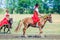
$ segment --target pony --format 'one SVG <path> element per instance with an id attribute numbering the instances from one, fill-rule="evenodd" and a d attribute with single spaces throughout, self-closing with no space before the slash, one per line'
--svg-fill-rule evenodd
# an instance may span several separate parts
<path id="1" fill-rule="evenodd" d="M 10 24 L 5 24 L 1 27 L 0 28 L 0 33 L 4 26 L 4 34 L 7 27 L 7 30 L 8 28 L 7 33 L 10 32 L 11 27 L 12 29 L 13 18 L 10 18 L 8 22 Z"/>
<path id="2" fill-rule="evenodd" d="M 26 18 L 25 18 L 21 20 L 20 21 L 18 24 L 18 25 L 15 30 L 15 32 L 19 31 L 22 25 L 23 24 L 24 24 L 23 33 L 23 34 L 25 37 L 28 36 L 24 33 L 26 33 L 26 29 L 28 29 L 30 27 L 36 27 L 36 23 L 35 25 L 31 24 L 33 23 L 32 17 L 28 17 Z M 39 33 L 40 37 L 43 32 L 42 30 L 48 20 L 51 24 L 52 22 L 52 18 L 51 14 L 49 14 L 42 17 L 39 17 L 40 21 L 39 19 L 38 25 L 39 23 L 38 27 L 40 32 Z"/>

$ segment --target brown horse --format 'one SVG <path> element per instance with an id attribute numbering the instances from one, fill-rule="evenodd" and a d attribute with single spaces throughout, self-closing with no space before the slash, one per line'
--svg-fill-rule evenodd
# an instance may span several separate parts
<path id="1" fill-rule="evenodd" d="M 8 22 L 10 24 L 5 24 L 1 27 L 0 28 L 0 33 L 4 26 L 4 33 L 7 31 L 5 31 L 7 27 L 7 30 L 8 28 L 7 33 L 10 32 L 11 27 L 12 29 L 13 18 L 10 18 Z"/>
<path id="2" fill-rule="evenodd" d="M 24 26 L 23 31 L 23 35 L 26 36 L 25 34 L 26 30 L 27 29 L 31 26 L 32 27 L 36 27 L 36 23 L 35 25 L 31 24 L 33 23 L 33 21 L 31 17 L 26 17 L 28 18 L 25 18 L 19 22 L 19 23 L 16 29 L 15 28 L 16 33 L 21 27 L 23 22 Z M 38 27 L 40 31 L 39 35 L 40 34 L 44 33 L 43 32 L 42 29 L 47 21 L 50 21 L 48 22 L 52 23 L 52 19 L 51 14 L 47 15 L 46 15 L 42 17 L 40 17 L 40 21 L 37 23 L 39 23 Z"/>

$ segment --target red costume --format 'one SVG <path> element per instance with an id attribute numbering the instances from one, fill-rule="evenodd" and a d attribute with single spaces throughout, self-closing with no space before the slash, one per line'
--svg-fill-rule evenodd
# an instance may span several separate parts
<path id="1" fill-rule="evenodd" d="M 8 19 L 9 18 L 5 17 L 10 15 L 7 13 L 3 19 L 4 20 L 0 21 L 0 27 L 1 27 L 6 24 L 10 24 L 8 23 Z"/>
<path id="2" fill-rule="evenodd" d="M 38 14 L 35 10 L 32 18 L 34 23 L 34 24 L 38 22 L 39 20 Z"/>
<path id="3" fill-rule="evenodd" d="M 38 5 L 36 8 L 35 6 L 34 13 L 32 18 L 33 20 L 33 24 L 37 23 L 39 21 L 38 12 L 39 14 L 38 9 Z"/>

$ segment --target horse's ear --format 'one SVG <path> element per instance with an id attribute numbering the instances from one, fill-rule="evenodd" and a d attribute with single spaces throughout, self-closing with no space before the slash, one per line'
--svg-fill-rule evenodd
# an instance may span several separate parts
<path id="1" fill-rule="evenodd" d="M 48 15 L 51 16 L 51 14 Z"/>

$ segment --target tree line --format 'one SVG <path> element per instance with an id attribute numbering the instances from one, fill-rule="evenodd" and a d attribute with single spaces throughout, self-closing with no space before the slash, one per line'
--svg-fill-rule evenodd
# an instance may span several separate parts
<path id="1" fill-rule="evenodd" d="M 39 5 L 39 12 L 44 14 L 44 13 L 48 14 L 49 13 L 55 13 L 55 12 L 59 14 L 60 14 L 60 0 L 6 0 L 6 7 L 12 15 L 13 13 L 13 11 L 17 13 L 24 14 L 32 14 L 34 9 L 34 6 L 37 2 Z"/>

